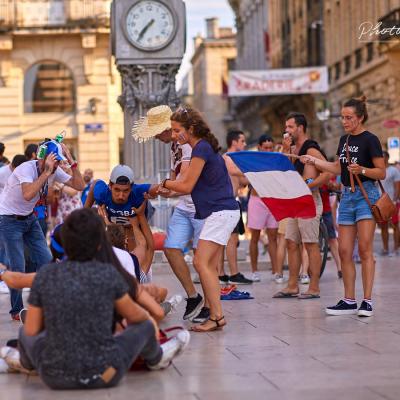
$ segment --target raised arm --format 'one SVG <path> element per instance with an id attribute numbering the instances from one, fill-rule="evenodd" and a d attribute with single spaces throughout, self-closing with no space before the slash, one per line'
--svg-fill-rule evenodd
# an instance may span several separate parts
<path id="1" fill-rule="evenodd" d="M 85 188 L 85 184 L 82 176 L 77 166 L 77 164 L 73 159 L 71 154 L 69 150 L 66 145 L 62 143 L 61 146 L 64 154 L 67 159 L 67 160 L 71 166 L 72 173 L 72 177 L 69 181 L 65 182 L 65 185 L 69 186 L 78 191 L 83 191 Z"/>
<path id="2" fill-rule="evenodd" d="M 29 183 L 24 181 L 21 185 L 22 194 L 25 200 L 28 201 L 32 200 L 39 192 L 45 184 L 48 179 L 53 173 L 56 163 L 56 156 L 53 154 L 51 154 L 46 158 L 45 163 L 44 170 L 37 180 Z"/>

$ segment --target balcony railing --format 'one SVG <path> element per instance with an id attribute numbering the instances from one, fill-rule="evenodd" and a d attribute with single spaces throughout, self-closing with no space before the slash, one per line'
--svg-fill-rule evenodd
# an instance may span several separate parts
<path id="1" fill-rule="evenodd" d="M 5 31 L 15 29 L 44 28 L 81 27 L 109 27 L 110 7 L 111 0 L 0 0 L 0 31 Z"/>
<path id="2" fill-rule="evenodd" d="M 400 40 L 400 36 L 398 33 L 400 26 L 400 8 L 398 8 L 393 10 L 389 13 L 380 19 L 381 25 L 378 29 L 382 32 L 379 37 L 379 40 L 384 41 L 388 41 L 392 39 Z"/>

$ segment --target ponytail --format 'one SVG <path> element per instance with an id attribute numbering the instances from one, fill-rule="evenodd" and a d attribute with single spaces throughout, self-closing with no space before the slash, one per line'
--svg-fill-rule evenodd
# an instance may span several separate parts
<path id="1" fill-rule="evenodd" d="M 207 141 L 211 146 L 216 154 L 217 153 L 221 150 L 221 147 L 219 145 L 218 139 L 210 132 L 208 132 L 203 139 Z"/>

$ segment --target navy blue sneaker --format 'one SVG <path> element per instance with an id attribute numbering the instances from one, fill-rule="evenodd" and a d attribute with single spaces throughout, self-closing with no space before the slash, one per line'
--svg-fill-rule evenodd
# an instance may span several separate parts
<path id="1" fill-rule="evenodd" d="M 189 320 L 194 317 L 198 315 L 204 303 L 203 298 L 199 293 L 195 298 L 188 298 L 186 299 L 187 303 L 185 311 L 183 318 L 185 320 Z"/>
<path id="2" fill-rule="evenodd" d="M 366 301 L 362 301 L 362 302 L 359 309 L 358 310 L 357 314 L 361 317 L 371 317 L 373 314 L 373 309 L 371 305 L 367 302 Z"/>
<path id="3" fill-rule="evenodd" d="M 209 320 L 210 316 L 210 309 L 207 307 L 202 307 L 202 308 L 199 314 L 191 319 L 192 322 L 195 323 L 203 323 Z"/>
<path id="4" fill-rule="evenodd" d="M 340 300 L 335 306 L 327 307 L 325 310 L 326 314 L 331 315 L 346 315 L 357 314 L 357 304 L 355 303 L 353 304 L 349 304 L 343 300 Z"/>

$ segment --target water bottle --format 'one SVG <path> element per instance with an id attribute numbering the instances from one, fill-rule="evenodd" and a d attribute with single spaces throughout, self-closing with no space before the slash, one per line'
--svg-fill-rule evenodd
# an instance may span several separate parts
<path id="1" fill-rule="evenodd" d="M 41 144 L 38 149 L 37 158 L 40 159 L 44 159 L 46 155 L 47 151 L 47 146 L 45 144 Z"/>
<path id="2" fill-rule="evenodd" d="M 63 141 L 66 135 L 66 131 L 64 129 L 63 131 L 56 135 L 56 136 L 55 140 L 59 143 L 61 144 Z"/>

